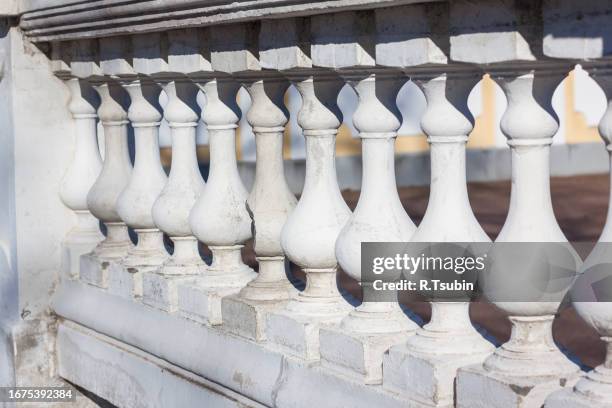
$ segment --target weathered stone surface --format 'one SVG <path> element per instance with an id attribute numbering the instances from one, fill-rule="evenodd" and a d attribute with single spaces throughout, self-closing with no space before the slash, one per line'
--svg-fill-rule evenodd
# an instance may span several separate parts
<path id="1" fill-rule="evenodd" d="M 546 399 L 544 407 L 547 408 L 591 408 L 595 406 L 602 408 L 608 408 L 612 407 L 612 404 L 603 404 L 599 401 L 592 400 L 582 395 L 579 395 L 573 392 L 572 389 L 565 388 L 554 392 Z"/>
<path id="2" fill-rule="evenodd" d="M 436 3 L 429 5 L 423 4 L 389 8 L 376 9 L 376 25 L 377 35 L 375 49 L 375 57 L 377 65 L 396 67 L 409 67 L 430 64 L 446 64 L 448 59 L 449 45 L 448 20 L 449 16 L 448 3 Z"/>
<path id="3" fill-rule="evenodd" d="M 180 282 L 177 287 L 178 310 L 181 315 L 189 319 L 208 325 L 217 325 L 222 324 L 222 312 L 221 303 L 223 298 L 230 295 L 236 294 L 242 288 L 238 287 L 221 288 L 217 287 L 208 287 L 202 280 L 202 278 L 194 278 Z"/>
<path id="4" fill-rule="evenodd" d="M 412 400 L 421 401 L 429 405 L 439 407 L 452 407 L 455 395 L 455 378 L 458 368 L 481 363 L 490 353 L 478 355 L 471 354 L 465 355 L 454 355 L 446 353 L 427 355 L 413 352 L 404 344 L 392 347 L 383 359 L 383 388 L 405 395 Z"/>
<path id="5" fill-rule="evenodd" d="M 602 0 L 587 0 L 579 2 L 571 2 L 559 0 L 544 0 L 542 8 L 543 32 L 543 55 L 556 58 L 591 59 L 600 58 L 612 54 L 612 26 L 609 20 L 609 13 L 610 7 L 609 2 Z"/>
<path id="6" fill-rule="evenodd" d="M 545 398 L 551 393 L 564 387 L 570 387 L 578 380 L 578 375 L 568 378 L 558 378 L 553 376 L 537 377 L 526 376 L 522 377 L 509 377 L 488 372 L 479 364 L 458 369 L 457 379 L 457 408 L 522 408 L 541 407 L 544 403 Z"/>
<path id="7" fill-rule="evenodd" d="M 196 375 L 233 390 L 249 399 L 255 400 L 267 406 L 288 407 L 329 407 L 348 406 L 358 408 L 380 407 L 385 408 L 415 407 L 417 406 L 376 386 L 365 387 L 361 384 L 331 373 L 325 369 L 288 358 L 251 341 L 230 335 L 222 329 L 194 323 L 177 315 L 173 315 L 104 293 L 75 282 L 62 286 L 55 299 L 54 308 L 62 317 L 88 327 L 96 327 L 99 334 L 114 338 L 113 342 L 123 349 L 133 346 L 139 350 L 148 350 L 149 353 L 137 352 L 154 364 L 158 372 L 171 369 L 166 365 L 158 365 L 158 358 L 187 370 Z M 98 312 L 102 308 L 109 314 L 123 317 L 122 321 L 106 318 Z M 73 376 L 72 380 L 87 387 L 89 378 Z M 102 366 L 115 359 L 106 360 L 104 353 L 97 355 Z M 105 386 L 103 397 L 108 398 L 113 395 L 113 390 Z M 60 359 L 60 365 L 64 364 L 62 359 L 78 357 L 79 353 L 70 353 Z M 91 345 L 90 350 L 97 350 L 98 346 Z M 92 355 L 94 351 L 88 351 L 84 356 Z M 107 384 L 121 386 L 113 381 Z M 206 356 L 206 358 L 194 358 L 194 356 Z M 131 327 L 128 334 L 125 327 Z M 106 378 L 116 379 L 115 375 Z"/>
<path id="8" fill-rule="evenodd" d="M 272 301 L 274 302 L 244 299 L 237 295 L 227 296 L 222 299 L 222 307 L 223 325 L 225 330 L 243 337 L 256 341 L 262 341 L 266 340 L 266 322 L 268 313 L 274 311 L 281 309 L 286 303 L 286 301 Z"/>
<path id="9" fill-rule="evenodd" d="M 335 327 L 330 328 L 326 327 L 320 329 L 320 353 L 322 366 L 337 371 L 346 376 L 355 378 L 366 384 L 380 384 L 383 379 L 383 356 L 391 346 L 399 344 L 407 339 L 412 333 L 373 334 L 364 334 L 354 333 Z"/>
<path id="10" fill-rule="evenodd" d="M 132 36 L 132 65 L 135 72 L 140 74 L 151 75 L 160 74 L 168 71 L 170 64 L 168 53 L 168 36 L 164 33 L 146 33 Z"/>
<path id="11" fill-rule="evenodd" d="M 109 261 L 100 262 L 97 258 L 90 254 L 87 254 L 80 257 L 80 280 L 88 284 L 102 288 L 108 288 L 108 270 L 110 265 Z"/>
<path id="12" fill-rule="evenodd" d="M 269 69 L 284 70 L 304 68 L 312 68 L 312 61 L 310 57 L 310 21 L 305 18 L 291 18 L 293 19 L 270 20 L 262 20 L 259 35 L 259 60 L 262 68 Z"/>
<path id="13" fill-rule="evenodd" d="M 342 13 L 321 15 L 312 17 L 311 22 L 312 47 L 311 51 L 313 64 L 318 66 L 335 69 L 359 66 L 375 66 L 375 39 L 373 35 L 375 31 L 375 19 L 373 13 L 365 12 L 344 12 Z"/>
<path id="14" fill-rule="evenodd" d="M 459 0 L 450 3 L 450 35 L 451 57 L 454 61 L 486 64 L 517 60 L 532 61 L 542 55 L 541 44 L 541 10 L 530 3 L 517 0 Z"/>
<path id="15" fill-rule="evenodd" d="M 78 384 L 112 403 L 122 407 L 162 408 L 174 406 L 187 407 L 209 406 L 214 407 L 262 407 L 264 406 L 228 389 L 166 362 L 124 343 L 119 342 L 73 323 L 65 323 L 60 326 L 58 337 L 59 365 L 60 375 L 74 383 Z"/>
<path id="16" fill-rule="evenodd" d="M 237 25 L 211 27 L 211 60 L 212 68 L 216 71 L 227 73 L 234 73 L 246 71 L 257 71 L 261 69 L 258 58 L 257 49 L 257 29 L 255 25 L 251 24 L 239 24 Z"/>
<path id="17" fill-rule="evenodd" d="M 161 270 L 146 272 L 142 277 L 143 303 L 170 313 L 175 312 L 178 308 L 178 284 L 194 278 L 190 276 L 176 275 L 164 275 Z"/>
<path id="18" fill-rule="evenodd" d="M 143 281 L 141 268 L 124 266 L 121 262 L 110 262 L 108 269 L 107 280 L 108 278 L 108 292 L 115 295 L 130 299 L 138 298 L 142 297 L 143 291 Z"/>
<path id="19" fill-rule="evenodd" d="M 20 26 L 29 36 L 39 41 L 82 38 L 167 30 L 178 28 L 204 26 L 258 20 L 268 17 L 277 18 L 318 14 L 325 12 L 388 6 L 410 3 L 423 2 L 428 0 L 328 0 L 320 2 L 305 2 L 298 0 L 292 0 L 280 3 L 276 0 L 261 0 L 251 3 L 225 1 L 212 4 L 207 0 L 190 0 L 186 3 L 179 4 L 172 0 L 161 0 L 152 4 L 120 4 L 110 3 L 101 7 L 91 8 L 78 4 L 66 6 L 62 0 L 27 0 L 27 4 L 20 10 L 24 13 Z M 93 21 L 97 24 L 79 24 L 84 21 Z M 167 13 L 172 13 L 173 18 L 162 18 Z M 191 5 L 186 11 L 185 4 Z"/>
<path id="20" fill-rule="evenodd" d="M 209 30 L 203 29 L 179 29 L 167 32 L 168 40 L 167 56 L 168 62 L 168 71 L 186 74 L 205 74 L 212 71 L 210 59 L 210 35 Z"/>
<path id="21" fill-rule="evenodd" d="M 332 325 L 337 325 L 343 316 L 325 319 L 316 319 L 311 316 L 303 316 L 287 310 L 281 310 L 268 314 L 266 325 L 266 336 L 272 347 L 277 348 L 281 351 L 308 361 L 318 360 L 320 356 L 319 332 L 321 328 Z"/>
<path id="22" fill-rule="evenodd" d="M 65 243 L 62 248 L 61 279 L 78 279 L 80 275 L 81 260 L 81 256 L 88 254 L 96 245 L 96 243 L 83 243 L 76 242 L 72 243 Z"/>
<path id="23" fill-rule="evenodd" d="M 99 39 L 99 48 L 100 68 L 105 75 L 115 76 L 132 75 L 136 74 L 133 64 L 134 55 L 131 37 L 110 37 Z"/>

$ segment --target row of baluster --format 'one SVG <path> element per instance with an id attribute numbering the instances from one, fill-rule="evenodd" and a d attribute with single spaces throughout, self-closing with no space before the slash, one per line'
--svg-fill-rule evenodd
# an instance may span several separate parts
<path id="1" fill-rule="evenodd" d="M 565 377 L 579 370 L 552 343 L 551 325 L 559 304 L 516 303 L 500 305 L 511 317 L 514 327 L 510 341 L 496 350 L 472 327 L 466 303 L 433 303 L 431 322 L 420 328 L 410 321 L 395 302 L 365 302 L 353 309 L 338 292 L 335 278 L 338 265 L 352 278 L 361 280 L 361 243 L 375 241 L 472 242 L 490 241 L 471 211 L 466 187 L 465 146 L 474 121 L 467 107 L 467 97 L 484 72 L 471 66 L 418 71 L 409 78 L 385 69 L 345 73 L 306 72 L 286 78 L 277 72 L 243 78 L 226 76 L 206 79 L 129 77 L 64 78 L 71 92 L 70 110 L 77 126 L 75 155 L 60 192 L 64 203 L 79 215 L 80 224 L 70 233 L 74 240 L 98 237 L 97 219 L 106 225 L 107 234 L 92 253 L 101 260 L 120 260 L 126 266 L 160 268 L 162 274 L 175 275 L 201 274 L 220 287 L 243 287 L 240 296 L 251 300 L 286 303 L 284 310 L 319 321 L 338 320 L 343 330 L 372 336 L 414 331 L 405 347 L 435 355 L 488 355 L 484 367 L 511 375 L 549 375 Z M 549 149 L 559 124 L 551 105 L 552 93 L 571 67 L 561 64 L 536 64 L 489 71 L 505 92 L 509 104 L 500 123 L 512 152 L 512 189 L 509 213 L 497 240 L 501 242 L 566 242 L 553 214 L 549 184 Z M 402 119 L 395 102 L 399 89 L 410 78 L 423 90 L 428 104 L 420 124 L 430 143 L 431 185 L 428 208 L 418 229 L 403 209 L 395 186 L 394 143 Z M 335 171 L 335 138 L 343 119 L 335 99 L 346 82 L 352 85 L 360 100 L 352 120 L 362 142 L 363 183 L 357 207 L 351 212 L 340 194 Z M 284 177 L 282 151 L 283 132 L 289 116 L 282 100 L 290 82 L 296 86 L 303 100 L 297 119 L 306 141 L 306 171 L 304 187 L 299 200 L 290 192 Z M 239 177 L 235 152 L 235 136 L 241 114 L 235 97 L 241 85 L 249 92 L 253 104 L 245 115 L 256 136 L 256 180 L 249 195 Z M 199 119 L 205 123 L 210 139 L 210 169 L 206 184 L 200 174 L 196 153 L 196 129 Z M 159 158 L 158 131 L 162 117 L 168 122 L 172 140 L 172 164 L 167 177 Z M 285 273 L 285 257 L 300 267 L 306 275 L 306 288 L 295 295 Z M 240 249 L 252 236 L 260 271 L 256 276 L 241 260 Z M 612 98 L 612 82 L 608 69 L 584 67 Z M 612 326 L 587 308 L 579 309 L 604 337 L 612 335 Z M 612 103 L 598 127 L 607 146 L 612 139 Z M 96 118 L 104 128 L 105 156 L 103 163 L 97 147 Z M 205 265 L 198 252 L 199 240 L 212 251 L 212 265 Z M 128 149 L 128 128 L 131 124 L 135 139 L 135 160 L 132 166 Z M 174 243 L 174 254 L 168 255 L 162 238 L 165 233 Z M 196 99 L 199 90 L 207 97 L 201 113 Z M 138 244 L 133 246 L 128 235 L 128 226 L 138 234 Z M 162 88 L 169 100 L 162 110 L 158 101 Z M 100 97 L 100 106 L 95 105 L 91 86 Z"/>

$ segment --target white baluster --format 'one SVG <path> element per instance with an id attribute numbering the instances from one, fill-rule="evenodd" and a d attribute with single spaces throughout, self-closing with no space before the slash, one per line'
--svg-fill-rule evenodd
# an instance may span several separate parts
<path id="1" fill-rule="evenodd" d="M 87 206 L 87 194 L 99 175 L 102 168 L 102 162 L 97 141 L 96 122 L 97 117 L 96 110 L 99 100 L 93 89 L 86 81 L 74 78 L 64 81 L 70 91 L 71 98 L 68 107 L 75 122 L 75 147 L 72 161 L 62 180 L 59 193 L 62 202 L 76 214 L 76 225 L 68 233 L 64 242 L 69 248 L 67 267 L 67 275 L 74 277 L 79 277 L 79 256 L 90 251 L 105 237 L 100 233 L 99 221 L 92 215 Z"/>
<path id="2" fill-rule="evenodd" d="M 240 178 L 237 167 L 236 150 L 236 130 L 240 112 L 235 100 L 240 85 L 232 80 L 207 81 L 203 86 L 207 101 L 202 117 L 209 131 L 210 167 L 207 186 L 196 202 L 189 216 L 189 222 L 195 236 L 209 247 L 213 255 L 213 261 L 200 282 L 202 286 L 225 288 L 242 288 L 255 277 L 254 271 L 243 263 L 241 257 L 241 250 L 247 240 L 251 238 L 251 224 L 246 205 L 248 194 Z"/>
<path id="3" fill-rule="evenodd" d="M 548 265 L 540 264 L 546 270 L 528 268 L 524 261 L 530 259 L 538 260 L 556 242 L 556 248 L 565 248 L 576 267 L 579 262 L 555 219 L 550 194 L 549 165 L 550 145 L 558 127 L 558 119 L 550 105 L 553 92 L 567 71 L 562 67 L 551 66 L 550 68 L 517 68 L 491 74 L 504 90 L 509 104 L 501 120 L 501 128 L 508 139 L 512 157 L 512 185 L 509 213 L 495 244 L 495 255 L 486 280 L 482 281 L 485 295 L 509 315 L 512 326 L 511 337 L 479 366 L 471 366 L 458 371 L 458 407 L 474 406 L 476 395 L 501 383 L 514 385 L 507 392 L 525 399 L 536 406 L 543 404 L 546 394 L 568 383 L 577 376 L 579 369 L 557 348 L 552 336 L 552 324 L 564 291 L 558 292 L 558 299 L 548 297 L 543 301 L 538 301 L 545 292 L 539 292 L 538 287 L 549 282 L 536 282 L 534 276 L 544 276 L 550 269 Z M 473 385 L 471 389 L 460 386 L 467 380 Z M 517 387 L 526 387 L 527 395 L 518 391 Z M 504 283 L 497 293 L 495 287 L 500 281 Z M 548 275 L 547 280 L 561 278 Z M 554 263 L 564 261 L 556 258 Z M 522 257 L 510 256 L 514 253 Z"/>
<path id="4" fill-rule="evenodd" d="M 298 115 L 298 123 L 302 127 L 306 142 L 306 170 L 305 183 L 299 202 L 287 220 L 281 235 L 282 248 L 289 259 L 301 267 L 306 275 L 306 288 L 287 304 L 284 310 L 269 315 L 266 328 L 268 339 L 285 350 L 306 359 L 315 359 L 319 357 L 318 330 L 320 325 L 338 322 L 349 311 L 349 306 L 339 293 L 336 282 L 337 261 L 334 252 L 334 244 L 341 229 L 348 219 L 350 212 L 340 193 L 335 170 L 335 138 L 341 122 L 341 114 L 336 104 L 336 99 L 343 82 L 335 78 L 315 79 L 311 77 L 295 82 L 302 97 L 302 107 Z M 296 333 L 293 339 L 290 332 Z"/>
<path id="5" fill-rule="evenodd" d="M 429 139 L 431 164 L 431 180 L 429 202 L 424 216 L 411 241 L 428 243 L 435 242 L 468 243 L 490 241 L 473 214 L 467 194 L 465 146 L 473 126 L 474 120 L 467 106 L 468 94 L 482 76 L 476 71 L 454 72 L 450 71 L 446 74 L 428 73 L 413 76 L 413 80 L 424 92 L 427 102 L 427 108 L 421 120 L 421 127 Z M 462 366 L 480 363 L 494 350 L 493 345 L 482 337 L 471 324 L 469 313 L 469 303 L 442 299 L 437 302 L 434 298 L 430 322 L 420 329 L 402 345 L 392 348 L 385 363 L 384 387 L 402 392 L 418 400 L 452 404 L 454 399 L 454 381 L 457 369 Z M 402 373 L 410 373 L 409 379 Z"/>
<path id="6" fill-rule="evenodd" d="M 283 137 L 288 114 L 284 106 L 284 96 L 289 84 L 279 78 L 266 78 L 247 82 L 246 86 L 252 101 L 247 117 L 255 135 L 256 157 L 255 181 L 247 202 L 249 212 L 251 216 L 254 235 L 254 248 L 259 265 L 257 277 L 253 280 L 235 296 L 224 298 L 222 303 L 224 327 L 233 332 L 257 340 L 263 340 L 265 336 L 265 311 L 280 307 L 296 290 L 286 277 L 285 257 L 281 244 L 281 231 L 289 214 L 295 206 L 297 201 L 287 185 L 284 173 L 283 158 Z"/>
<path id="7" fill-rule="evenodd" d="M 255 134 L 257 160 L 255 179 L 251 193 L 247 201 L 248 207 L 252 215 L 254 236 L 254 248 L 260 268 L 257 278 L 252 281 L 241 291 L 240 296 L 246 299 L 275 301 L 288 299 L 295 290 L 285 275 L 285 257 L 281 245 L 281 231 L 289 214 L 298 202 L 287 185 L 283 169 L 283 143 L 284 127 L 288 119 L 283 100 L 289 84 L 285 81 L 274 80 L 253 82 L 247 89 L 252 99 L 251 108 L 247 114 L 247 118 Z"/>
<path id="8" fill-rule="evenodd" d="M 104 128 L 105 156 L 103 167 L 101 173 L 89 192 L 87 198 L 87 203 L 91 213 L 103 222 L 107 229 L 107 237 L 93 250 L 93 255 L 102 260 L 117 260 L 123 258 L 133 246 L 128 234 L 127 227 L 118 214 L 116 205 L 118 197 L 127 185 L 132 172 L 132 165 L 129 155 L 127 135 L 128 116 L 124 107 L 127 97 L 121 87 L 111 79 L 97 84 L 95 88 L 101 98 L 101 104 L 98 109 L 98 115 Z"/>
<path id="9" fill-rule="evenodd" d="M 98 147 L 96 127 L 97 114 L 95 106 L 98 102 L 95 93 L 89 84 L 82 80 L 75 78 L 64 81 L 70 90 L 71 98 L 68 107 L 75 121 L 75 146 L 73 159 L 62 181 L 60 189 L 60 197 L 65 205 L 74 211 L 77 217 L 77 225 L 71 230 L 66 238 L 66 242 L 98 243 L 103 237 L 100 231 L 97 218 L 93 217 L 87 206 L 87 194 L 99 175 L 102 168 L 102 161 Z"/>
<path id="10" fill-rule="evenodd" d="M 545 408 L 577 408 L 604 407 L 612 406 L 612 302 L 609 286 L 597 293 L 592 285 L 599 281 L 606 282 L 612 274 L 610 267 L 612 260 L 612 251 L 610 246 L 612 242 L 612 183 L 606 223 L 597 244 L 584 262 L 580 275 L 572 291 L 572 299 L 574 307 L 578 313 L 591 327 L 595 328 L 606 345 L 606 354 L 604 363 L 596 367 L 577 382 L 573 389 L 566 389 L 554 393 L 546 399 Z M 612 70 L 609 65 L 596 63 L 587 68 L 593 78 L 604 89 L 608 102 L 607 109 L 599 124 L 599 132 L 606 145 L 610 160 L 610 168 L 612 174 Z"/>
<path id="11" fill-rule="evenodd" d="M 117 200 L 117 211 L 124 222 L 138 234 L 138 244 L 130 250 L 122 262 L 125 267 L 141 266 L 152 267 L 161 265 L 168 257 L 163 240 L 163 233 L 156 227 L 152 215 L 152 208 L 155 201 L 166 184 L 167 178 L 160 161 L 158 134 L 161 117 L 158 101 L 161 89 L 149 79 L 138 79 L 124 84 L 124 88 L 129 93 L 131 101 L 127 116 L 133 125 L 136 149 L 134 167 L 130 181 Z"/>
<path id="12" fill-rule="evenodd" d="M 174 311 L 178 306 L 177 282 L 184 277 L 200 274 L 206 267 L 199 253 L 198 243 L 189 225 L 189 213 L 206 186 L 199 169 L 196 153 L 196 130 L 198 118 L 196 99 L 198 88 L 186 79 L 177 79 L 161 83 L 169 100 L 164 108 L 164 117 L 167 121 L 170 129 L 172 141 L 172 162 L 168 181 L 153 205 L 152 213 L 156 226 L 168 235 L 174 244 L 174 252 L 156 273 L 149 273 L 144 275 L 144 302 L 169 311 Z"/>
<path id="13" fill-rule="evenodd" d="M 400 343 L 418 327 L 401 310 L 397 301 L 377 301 L 372 298 L 372 283 L 362 276 L 361 265 L 361 242 L 409 241 L 416 227 L 402 207 L 396 187 L 394 157 L 394 144 L 401 121 L 401 116 L 395 104 L 397 93 L 406 80 L 398 72 L 389 76 L 381 74 L 367 74 L 347 78 L 359 96 L 359 104 L 353 116 L 353 122 L 361 137 L 363 170 L 361 193 L 355 210 L 340 233 L 335 245 L 335 251 L 339 264 L 348 275 L 359 281 L 364 293 L 363 302 L 343 319 L 339 328 L 322 329 L 321 334 L 321 356 L 324 363 L 353 375 L 356 371 L 368 384 L 380 383 L 382 379 L 382 357 L 391 345 Z M 348 342 L 359 345 L 360 352 L 349 356 L 338 349 Z M 358 371 L 353 367 L 362 367 Z"/>
<path id="14" fill-rule="evenodd" d="M 208 129 L 210 156 L 209 174 L 206 187 L 194 204 L 188 218 L 190 227 L 197 238 L 208 246 L 213 256 L 212 264 L 198 278 L 178 284 L 178 299 L 180 312 L 186 317 L 203 323 L 213 325 L 222 323 L 222 298 L 237 293 L 256 275 L 254 271 L 242 262 L 241 250 L 247 240 L 251 237 L 250 220 L 246 203 L 248 194 L 238 174 L 236 154 L 236 130 L 240 113 L 235 98 L 240 85 L 226 78 L 218 80 L 200 76 L 193 79 L 206 95 L 207 101 L 202 117 Z"/>

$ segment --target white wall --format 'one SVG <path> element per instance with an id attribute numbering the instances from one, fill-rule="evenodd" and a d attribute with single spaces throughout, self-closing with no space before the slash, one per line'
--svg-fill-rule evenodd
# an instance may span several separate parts
<path id="1" fill-rule="evenodd" d="M 13 349 L 24 354 L 19 360 L 26 370 L 37 370 L 40 365 L 46 366 L 47 362 L 34 361 L 39 357 L 46 355 L 45 345 L 30 340 L 30 336 L 39 336 L 41 323 L 47 319 L 49 301 L 60 270 L 60 252 L 63 239 L 74 222 L 73 214 L 62 204 L 58 195 L 60 182 L 72 156 L 73 142 L 73 122 L 67 108 L 68 91 L 61 81 L 53 76 L 49 68 L 47 59 L 36 47 L 23 41 L 20 31 L 14 27 L 0 35 L 0 57 L 4 62 L 4 77 L 0 85 L 0 248 L 0 324 L 6 334 L 0 348 L 0 361 L 6 361 L 1 351 L 6 349 L 6 343 L 18 338 L 22 339 Z M 0 382 L 6 381 L 7 372 L 0 369 Z M 39 349 L 30 350 L 33 345 Z"/>

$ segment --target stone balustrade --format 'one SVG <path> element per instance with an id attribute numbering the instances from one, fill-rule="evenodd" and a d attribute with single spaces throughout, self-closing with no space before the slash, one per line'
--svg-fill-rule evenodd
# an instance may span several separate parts
<path id="1" fill-rule="evenodd" d="M 52 71 L 70 89 L 70 105 L 76 134 L 74 156 L 58 193 L 78 220 L 63 244 L 71 262 L 51 305 L 61 320 L 57 337 L 59 375 L 121 406 L 139 406 L 133 398 L 140 398 L 145 406 L 215 406 L 540 407 L 558 408 L 612 406 L 612 351 L 603 365 L 586 374 L 559 349 L 552 339 L 552 324 L 560 302 L 495 302 L 512 321 L 512 337 L 498 348 L 473 327 L 467 302 L 432 301 L 432 319 L 421 328 L 396 301 L 354 301 L 336 285 L 339 267 L 366 290 L 372 286 L 361 270 L 362 242 L 490 242 L 471 209 L 467 193 L 465 146 L 475 121 L 467 106 L 468 94 L 486 73 L 502 87 L 509 103 L 500 124 L 512 152 L 512 188 L 509 213 L 497 242 L 567 242 L 552 212 L 549 179 L 549 148 L 560 124 L 551 103 L 553 91 L 578 62 L 612 99 L 612 26 L 606 1 L 545 0 L 528 4 L 522 1 L 457 0 L 413 4 L 409 1 L 295 2 L 279 7 L 266 0 L 259 11 L 246 5 L 242 18 L 227 4 L 214 8 L 193 0 L 193 11 L 169 8 L 167 22 L 156 21 L 150 8 L 131 30 L 120 18 L 135 19 L 117 5 L 110 7 L 108 24 L 96 17 L 96 8 L 73 11 L 92 20 L 91 28 L 63 12 L 31 11 L 22 15 L 22 29 L 40 47 L 48 43 Z M 428 104 L 420 123 L 430 145 L 432 185 L 424 219 L 416 226 L 400 203 L 395 179 L 394 144 L 403 119 L 396 103 L 397 92 L 410 80 L 420 87 Z M 363 182 L 357 208 L 351 213 L 339 190 L 335 165 L 335 139 L 343 120 L 337 97 L 347 83 L 360 99 L 353 121 L 362 145 Z M 289 85 L 298 89 L 303 103 L 296 118 L 305 139 L 306 176 L 299 200 L 288 189 L 283 167 L 283 133 L 290 117 L 283 100 Z M 238 173 L 235 143 L 242 114 L 255 133 L 257 160 L 255 182 L 249 194 Z M 609 344 L 612 337 L 612 307 L 606 302 L 576 302 L 577 311 Z M 210 169 L 206 183 L 200 173 L 196 153 L 196 127 L 201 120 L 209 135 Z M 160 163 L 158 135 L 162 118 L 168 123 L 172 141 L 172 162 L 167 176 Z M 609 152 L 612 135 L 612 101 L 599 128 Z M 240 251 L 252 238 L 259 273 L 244 264 Z M 304 271 L 305 289 L 297 290 L 288 275 L 290 261 Z M 242 113 L 235 100 L 241 86 L 247 90 L 253 104 Z M 96 117 L 104 131 L 104 161 L 96 147 Z M 119 360 L 148 361 L 133 372 L 117 366 Z M 164 367 L 170 379 L 153 375 L 145 364 Z M 159 384 L 159 378 L 187 385 L 170 390 Z M 599 244 L 610 242 L 610 214 Z M 162 402 L 152 402 L 163 391 L 179 399 Z M 205 262 L 201 252 L 204 244 L 212 252 L 212 262 Z M 594 263 L 607 254 L 597 248 L 590 257 Z M 128 139 L 135 138 L 132 160 Z M 104 237 L 97 228 L 96 220 L 104 225 Z M 198 92 L 207 102 L 198 105 Z"/>

